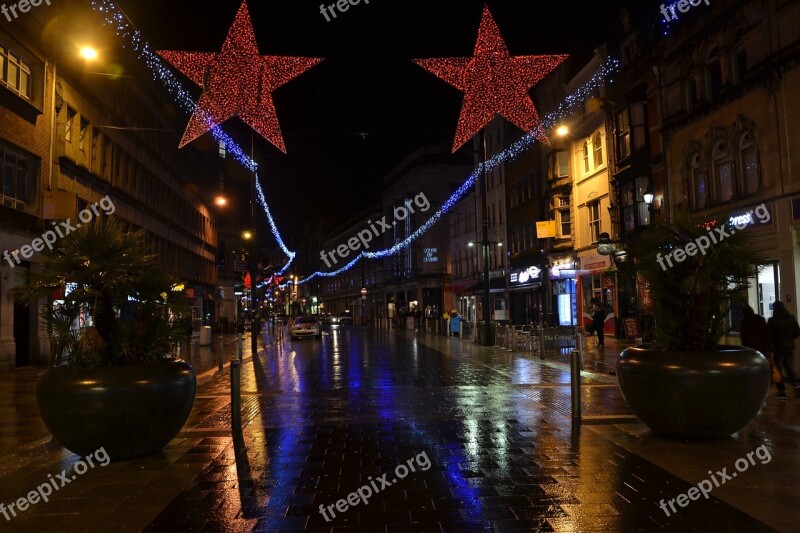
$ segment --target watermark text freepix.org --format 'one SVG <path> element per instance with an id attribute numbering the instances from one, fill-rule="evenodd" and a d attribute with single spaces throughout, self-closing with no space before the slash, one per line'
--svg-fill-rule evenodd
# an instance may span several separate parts
<path id="1" fill-rule="evenodd" d="M 386 222 L 386 216 L 375 222 L 371 220 L 368 221 L 369 228 L 359 231 L 356 237 L 350 238 L 347 242 L 330 251 L 321 251 L 319 255 L 329 269 L 333 263 L 334 265 L 338 262 L 336 255 L 343 259 L 349 256 L 351 251 L 356 253 L 362 246 L 366 249 L 370 247 L 370 243 L 374 237 L 378 237 L 397 224 L 398 221 L 402 221 L 415 212 L 414 206 L 416 205 L 420 212 L 425 212 L 431 207 L 430 203 L 424 193 L 420 193 L 412 200 L 410 199 L 406 200 L 404 205 L 399 206 L 394 209 L 394 215 L 395 221 L 391 224 Z"/>
<path id="2" fill-rule="evenodd" d="M 330 522 L 336 515 L 334 508 L 340 513 L 346 512 L 349 507 L 354 507 L 361 503 L 367 506 L 369 498 L 376 495 L 384 489 L 390 487 L 398 481 L 406 477 L 411 472 L 416 472 L 414 464 L 415 460 L 419 466 L 421 471 L 427 471 L 432 466 L 426 452 L 422 452 L 414 458 L 407 460 L 405 464 L 401 463 L 395 467 L 394 473 L 396 477 L 390 481 L 386 479 L 389 474 L 385 473 L 377 478 L 368 477 L 369 483 L 364 485 L 355 491 L 350 493 L 347 497 L 339 500 L 334 504 L 326 506 L 320 503 L 319 510 L 320 514 L 325 518 L 326 522 Z"/>
<path id="3" fill-rule="evenodd" d="M 765 204 L 761 204 L 760 206 L 744 214 L 733 217 L 728 221 L 735 229 L 728 229 L 727 224 L 723 224 L 719 227 L 714 228 L 705 235 L 699 237 L 692 242 L 686 244 L 683 248 L 679 248 L 662 257 L 661 253 L 657 254 L 656 260 L 663 271 L 673 267 L 672 259 L 679 263 L 684 261 L 689 256 L 695 256 L 699 250 L 703 256 L 711 246 L 734 234 L 737 230 L 740 231 L 755 223 L 753 216 L 754 214 L 762 225 L 770 222 L 771 217 Z"/>
<path id="4" fill-rule="evenodd" d="M 40 501 L 49 502 L 49 498 L 53 491 L 57 491 L 76 479 L 78 475 L 83 475 L 90 469 L 96 466 L 94 460 L 96 460 L 100 466 L 107 466 L 110 462 L 110 457 L 102 446 L 101 448 L 90 454 L 83 459 L 78 461 L 72 466 L 75 473 L 69 476 L 67 470 L 63 470 L 54 477 L 50 474 L 47 475 L 48 481 L 39 485 L 36 489 L 31 491 L 24 497 L 18 499 L 7 506 L 3 503 L 0 503 L 0 511 L 7 521 L 17 516 L 17 512 L 23 512 Z"/>
<path id="5" fill-rule="evenodd" d="M 0 10 L 9 22 L 18 18 L 17 9 L 22 13 L 27 13 L 33 7 L 38 7 L 44 2 L 47 6 L 51 6 L 51 0 L 21 0 L 15 4 L 13 3 L 9 5 L 3 4 L 0 6 Z"/>
<path id="6" fill-rule="evenodd" d="M 709 497 L 709 493 L 715 488 L 719 487 L 727 481 L 731 480 L 741 473 L 745 472 L 751 465 L 755 465 L 754 455 L 760 460 L 760 464 L 767 464 L 772 460 L 771 455 L 765 444 L 746 454 L 746 458 L 744 457 L 737 459 L 734 464 L 736 472 L 727 473 L 727 467 L 723 468 L 714 474 L 710 469 L 708 472 L 712 480 L 704 479 L 690 489 L 684 494 L 680 494 L 675 498 L 665 501 L 664 499 L 660 500 L 659 507 L 663 510 L 668 518 L 671 514 L 667 508 L 667 504 L 674 514 L 678 512 L 674 505 L 677 501 L 678 506 L 685 507 L 692 501 L 699 500 L 701 495 L 707 500 Z"/>
<path id="7" fill-rule="evenodd" d="M 342 13 L 343 13 L 349 10 L 350 6 L 355 6 L 359 4 L 361 0 L 337 0 L 336 2 L 327 6 L 324 4 L 320 4 L 320 12 L 325 18 L 327 22 L 329 22 L 337 17 L 337 10 Z M 364 4 L 369 4 L 371 0 L 364 0 Z M 330 9 L 330 17 L 328 13 Z"/>
<path id="8" fill-rule="evenodd" d="M 82 223 L 87 223 L 92 221 L 95 217 L 100 215 L 98 207 L 107 215 L 112 215 L 116 210 L 115 206 L 108 195 L 79 212 L 78 217 L 81 222 L 73 224 L 70 218 L 63 222 L 51 222 L 54 229 L 46 231 L 41 237 L 33 240 L 30 245 L 23 245 L 20 249 L 10 251 L 6 249 L 3 253 L 3 258 L 13 267 L 21 264 L 20 255 L 25 260 L 31 258 L 35 253 L 43 250 L 46 245 L 51 251 L 58 238 L 62 238 L 81 227 Z M 12 257 L 16 263 L 12 262 Z"/>

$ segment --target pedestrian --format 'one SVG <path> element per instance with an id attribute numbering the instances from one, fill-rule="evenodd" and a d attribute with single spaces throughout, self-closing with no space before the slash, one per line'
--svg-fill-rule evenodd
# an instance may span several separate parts
<path id="1" fill-rule="evenodd" d="M 590 302 L 592 305 L 591 314 L 592 321 L 587 329 L 587 333 L 591 335 L 596 332 L 597 334 L 598 342 L 597 347 L 604 347 L 604 325 L 608 312 L 604 303 L 594 298 Z"/>
<path id="2" fill-rule="evenodd" d="M 786 376 L 793 387 L 796 395 L 800 395 L 800 384 L 794 370 L 794 340 L 800 336 L 800 326 L 794 316 L 792 316 L 781 301 L 776 301 L 773 306 L 773 315 L 768 322 L 770 347 L 776 366 L 781 373 L 785 372 Z M 775 397 L 782 400 L 786 400 L 785 385 L 785 379 L 776 384 L 778 389 Z"/>
<path id="3" fill-rule="evenodd" d="M 780 376 L 780 371 L 776 368 L 774 360 L 770 350 L 770 340 L 769 329 L 765 319 L 761 316 L 756 314 L 751 306 L 745 305 L 742 309 L 742 313 L 743 317 L 740 323 L 739 329 L 742 346 L 754 349 L 763 354 L 769 361 L 774 375 Z M 782 380 L 774 379 L 775 383 Z"/>

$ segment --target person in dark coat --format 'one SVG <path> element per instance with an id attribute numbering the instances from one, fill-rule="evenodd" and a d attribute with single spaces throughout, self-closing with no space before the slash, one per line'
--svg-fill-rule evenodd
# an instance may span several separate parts
<path id="1" fill-rule="evenodd" d="M 742 346 L 754 349 L 763 354 L 770 362 L 771 367 L 775 367 L 775 362 L 770 349 L 770 339 L 769 330 L 766 320 L 761 316 L 756 314 L 751 306 L 745 305 L 742 309 L 742 313 L 743 317 L 739 327 Z"/>
<path id="2" fill-rule="evenodd" d="M 605 320 L 608 314 L 608 310 L 603 302 L 593 298 L 591 302 L 593 304 L 591 309 L 592 315 L 591 314 L 592 321 L 590 325 L 587 329 L 587 331 L 590 335 L 596 332 L 598 339 L 597 347 L 604 347 L 604 326 Z"/>
<path id="3" fill-rule="evenodd" d="M 770 348 L 770 340 L 769 329 L 765 320 L 762 316 L 756 314 L 751 306 L 745 305 L 742 309 L 742 313 L 743 317 L 740 324 L 740 338 L 742 345 L 756 350 L 762 353 L 765 357 L 769 358 L 771 353 Z"/>
<path id="4" fill-rule="evenodd" d="M 785 374 L 794 389 L 796 394 L 800 394 L 800 386 L 794 370 L 794 343 L 796 338 L 800 336 L 800 327 L 795 317 L 790 314 L 782 302 L 776 301 L 773 308 L 774 312 L 773 317 L 769 319 L 768 324 L 771 351 L 777 368 Z M 778 390 L 776 397 L 780 399 L 786 399 L 785 386 L 785 379 L 777 383 Z"/>

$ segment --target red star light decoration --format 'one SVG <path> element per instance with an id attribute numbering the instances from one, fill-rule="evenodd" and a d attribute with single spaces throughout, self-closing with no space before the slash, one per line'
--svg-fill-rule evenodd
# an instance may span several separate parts
<path id="1" fill-rule="evenodd" d="M 277 117 L 272 95 L 275 90 L 319 63 L 323 59 L 279 56 L 260 56 L 247 4 L 242 2 L 220 52 L 216 53 L 169 51 L 156 52 L 162 57 L 198 85 L 204 89 L 180 143 L 181 148 L 233 116 L 238 116 L 261 135 L 285 153 L 286 149 Z"/>
<path id="2" fill-rule="evenodd" d="M 528 91 L 566 59 L 567 55 L 510 56 L 500 31 L 487 6 L 484 6 L 474 56 L 470 58 L 440 58 L 414 60 L 422 67 L 465 93 L 463 104 L 453 147 L 453 153 L 499 114 L 526 132 L 533 133 L 539 141 L 549 142 Z"/>

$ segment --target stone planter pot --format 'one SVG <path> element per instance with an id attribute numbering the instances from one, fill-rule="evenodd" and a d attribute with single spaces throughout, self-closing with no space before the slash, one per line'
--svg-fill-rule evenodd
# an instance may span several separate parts
<path id="1" fill-rule="evenodd" d="M 770 383 L 770 364 L 760 352 L 748 348 L 734 347 L 721 347 L 717 351 L 697 352 L 677 352 L 635 347 L 626 350 L 618 357 L 617 374 L 621 392 L 634 413 L 655 433 L 669 438 L 685 440 L 709 440 L 726 438 L 748 424 L 760 410 L 768 392 Z"/>
<path id="2" fill-rule="evenodd" d="M 196 380 L 193 368 L 185 361 L 166 361 L 153 364 L 98 368 L 52 368 L 43 375 L 37 386 L 37 401 L 42 418 L 48 429 L 63 446 L 84 457 L 102 447 L 114 461 L 158 452 L 178 434 L 188 418 L 194 402 L 196 390 Z"/>

